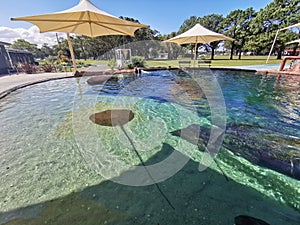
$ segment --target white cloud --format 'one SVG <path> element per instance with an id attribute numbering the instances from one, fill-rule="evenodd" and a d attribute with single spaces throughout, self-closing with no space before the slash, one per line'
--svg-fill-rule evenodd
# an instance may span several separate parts
<path id="1" fill-rule="evenodd" d="M 18 39 L 24 39 L 29 42 L 33 44 L 37 44 L 39 48 L 40 47 L 45 43 L 46 43 L 51 46 L 57 44 L 56 34 L 54 32 L 40 33 L 38 27 L 34 26 L 30 27 L 29 29 L 21 28 L 17 28 L 1 27 L 0 25 L 0 41 L 11 43 L 12 43 Z M 59 37 L 67 38 L 66 37 L 66 35 L 62 33 L 58 33 Z"/>

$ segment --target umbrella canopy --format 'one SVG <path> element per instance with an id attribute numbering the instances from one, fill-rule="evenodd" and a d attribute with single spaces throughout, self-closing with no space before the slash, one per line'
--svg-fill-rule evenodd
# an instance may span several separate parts
<path id="1" fill-rule="evenodd" d="M 136 23 L 129 21 L 123 20 L 107 13 L 99 9 L 95 6 L 88 0 L 80 0 L 79 4 L 67 10 L 54 13 L 50 14 L 46 14 L 33 16 L 29 16 L 16 18 L 12 18 L 11 20 L 18 21 L 26 21 L 34 24 L 40 28 L 40 32 L 62 32 L 79 34 L 91 37 L 111 35 L 127 35 L 134 36 L 135 31 L 140 28 L 147 28 L 148 26 L 142 24 Z M 74 55 L 71 44 L 69 34 L 68 39 L 70 47 L 71 54 Z M 72 57 L 75 71 L 76 69 L 75 58 Z"/>
<path id="2" fill-rule="evenodd" d="M 183 33 L 166 41 L 167 42 L 173 42 L 179 44 L 199 43 L 203 43 L 205 44 L 216 41 L 221 40 L 230 40 L 232 41 L 233 39 L 222 34 L 214 32 L 206 28 L 199 24 L 196 24 L 194 27 Z"/>
<path id="3" fill-rule="evenodd" d="M 195 53 L 194 60 L 196 60 L 196 52 L 197 44 L 200 43 L 206 44 L 209 43 L 216 41 L 223 40 L 228 40 L 232 41 L 235 40 L 231 38 L 219 33 L 214 32 L 204 27 L 198 23 L 194 27 L 183 33 L 177 36 L 170 39 L 166 40 L 166 42 L 171 42 L 179 44 L 186 44 L 195 43 Z"/>
<path id="4" fill-rule="evenodd" d="M 62 32 L 79 34 L 84 35 L 91 37 L 101 36 L 108 35 L 127 35 L 134 36 L 135 31 L 140 28 L 146 28 L 147 26 L 140 24 L 120 19 L 103 11 L 99 9 L 95 6 L 88 0 L 81 0 L 78 5 L 70 9 L 50 14 L 12 18 L 12 20 L 19 21 L 25 21 L 30 22 L 38 26 L 41 32 Z"/>
<path id="5" fill-rule="evenodd" d="M 292 44 L 296 43 L 300 44 L 300 39 L 296 39 L 298 40 L 294 40 L 290 42 L 286 43 L 287 44 Z"/>

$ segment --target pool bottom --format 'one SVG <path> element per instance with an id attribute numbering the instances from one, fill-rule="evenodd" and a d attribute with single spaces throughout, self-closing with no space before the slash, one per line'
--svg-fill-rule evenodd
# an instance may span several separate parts
<path id="1" fill-rule="evenodd" d="M 0 215 L 1 224 L 12 225 L 31 225 L 50 224 L 54 225 L 67 224 L 81 225 L 106 224 L 122 225 L 143 224 L 212 224 L 221 225 L 234 223 L 234 218 L 239 215 L 249 215 L 263 220 L 273 225 L 280 225 L 285 224 L 294 225 L 299 224 L 299 213 L 265 196 L 253 189 L 243 185 L 239 184 L 232 180 L 227 181 L 222 175 L 210 169 L 208 169 L 203 172 L 198 172 L 198 163 L 190 161 L 184 168 L 173 177 L 159 184 L 160 186 L 175 207 L 175 211 L 170 207 L 153 185 L 144 187 L 131 187 L 118 184 L 110 181 L 106 181 L 60 198 L 4 213 Z M 169 153 L 173 149 L 166 145 L 164 149 Z"/>

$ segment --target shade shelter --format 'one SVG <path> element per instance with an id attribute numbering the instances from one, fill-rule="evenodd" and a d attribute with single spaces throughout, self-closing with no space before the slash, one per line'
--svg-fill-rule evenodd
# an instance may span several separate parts
<path id="1" fill-rule="evenodd" d="M 197 44 L 200 43 L 207 44 L 215 41 L 224 40 L 229 40 L 231 41 L 235 39 L 233 39 L 224 35 L 210 30 L 204 27 L 198 23 L 193 27 L 187 31 L 177 36 L 170 39 L 166 40 L 166 42 L 171 42 L 179 44 L 179 45 L 184 44 L 188 44 L 192 43 L 195 44 L 195 49 L 194 60 L 196 60 L 196 52 Z"/>
<path id="2" fill-rule="evenodd" d="M 26 21 L 32 23 L 38 27 L 39 27 L 41 33 L 46 32 L 66 32 L 75 72 L 76 70 L 76 65 L 74 53 L 69 33 L 79 34 L 91 37 L 111 35 L 125 35 L 134 36 L 135 31 L 140 28 L 144 28 L 149 27 L 142 24 L 136 23 L 129 21 L 123 20 L 107 13 L 99 9 L 95 6 L 88 0 L 80 0 L 79 4 L 67 10 L 49 14 L 45 14 L 41 15 L 13 18 L 10 20 L 19 21 Z"/>

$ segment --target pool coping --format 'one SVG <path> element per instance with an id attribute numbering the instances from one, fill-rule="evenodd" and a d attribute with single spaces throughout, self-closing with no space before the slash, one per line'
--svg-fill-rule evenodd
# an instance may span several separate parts
<path id="1" fill-rule="evenodd" d="M 0 99 L 4 98 L 13 92 L 20 89 L 33 85 L 46 82 L 53 80 L 58 80 L 68 78 L 74 78 L 73 74 L 69 73 L 52 73 L 43 75 L 48 77 L 43 77 L 37 78 L 42 75 L 40 74 L 34 74 L 34 77 L 30 77 L 26 74 L 18 74 L 6 76 L 2 77 L 2 78 L 7 80 L 12 79 L 8 82 L 11 87 L 9 88 L 2 87 L 2 91 L 0 86 Z M 20 76 L 28 76 L 24 81 L 24 82 L 18 80 L 19 75 Z M 0 78 L 0 84 L 1 82 L 1 76 Z"/>

